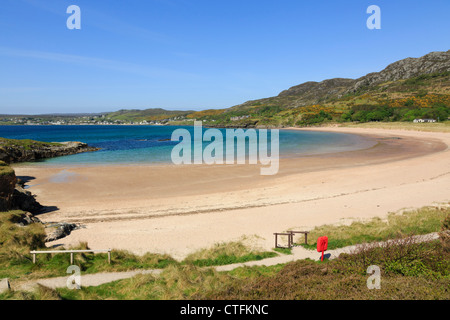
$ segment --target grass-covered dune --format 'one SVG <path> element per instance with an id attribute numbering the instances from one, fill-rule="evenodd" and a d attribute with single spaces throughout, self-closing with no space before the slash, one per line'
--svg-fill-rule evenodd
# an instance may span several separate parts
<path id="1" fill-rule="evenodd" d="M 420 209 L 407 211 L 401 214 L 390 213 L 385 219 L 376 218 L 366 221 L 355 221 L 348 225 L 325 225 L 317 227 L 310 231 L 309 238 L 314 240 L 307 245 L 301 244 L 304 248 L 315 249 L 317 245 L 314 241 L 319 237 L 325 235 L 329 237 L 328 249 L 334 249 L 357 244 L 383 241 L 387 239 L 393 239 L 402 238 L 413 235 L 423 235 L 440 231 L 442 222 L 446 217 L 450 215 L 450 207 L 425 207 Z"/>
<path id="2" fill-rule="evenodd" d="M 0 212 L 8 210 L 12 208 L 13 196 L 15 186 L 17 179 L 14 170 L 8 165 L 4 162 L 0 160 Z"/>
<path id="3" fill-rule="evenodd" d="M 7 164 L 3 161 L 0 161 L 0 176 L 10 175 L 14 173 L 14 170 Z"/>
<path id="4" fill-rule="evenodd" d="M 70 264 L 68 254 L 43 254 L 37 255 L 36 264 L 32 262 L 31 250 L 42 250 L 47 249 L 45 245 L 46 232 L 44 224 L 35 223 L 24 226 L 19 224 L 25 212 L 17 210 L 0 213 L 0 279 L 9 278 L 13 288 L 19 284 L 30 280 L 55 277 L 67 276 L 67 268 Z M 175 260 L 168 255 L 148 253 L 142 256 L 138 256 L 123 250 L 113 250 L 111 264 L 107 264 L 107 254 L 94 254 L 90 253 L 76 254 L 73 262 L 80 267 L 82 274 L 91 274 L 101 272 L 118 272 L 136 270 L 162 269 L 167 270 L 188 270 L 201 269 L 206 266 L 212 266 L 243 262 L 254 260 L 259 260 L 278 255 L 273 251 L 263 252 L 239 242 L 221 243 L 194 253 L 181 262 Z M 50 290 L 43 289 L 33 293 L 28 292 L 14 291 L 0 295 L 0 299 L 45 299 L 54 297 Z M 69 249 L 88 249 L 88 243 L 80 243 L 79 245 Z"/>
<path id="5" fill-rule="evenodd" d="M 353 254 L 344 254 L 333 260 L 318 261 L 304 260 L 283 265 L 255 267 L 241 267 L 228 272 L 218 272 L 211 266 L 259 259 L 272 256 L 274 252 L 260 252 L 245 246 L 241 243 L 220 244 L 194 253 L 180 263 L 167 256 L 150 254 L 140 257 L 121 251 L 114 252 L 111 266 L 106 263 L 106 256 L 99 254 L 76 255 L 75 263 L 81 267 L 82 274 L 109 271 L 162 268 L 162 273 L 158 275 L 142 275 L 94 287 L 84 287 L 80 290 L 59 289 L 53 290 L 41 287 L 34 292 L 13 291 L 0 295 L 0 299 L 233 299 L 273 299 L 277 300 L 292 299 L 450 299 L 450 246 L 449 242 L 450 212 L 449 207 L 428 207 L 398 215 L 391 215 L 385 221 L 377 219 L 363 223 L 358 222 L 351 226 L 323 226 L 312 230 L 312 235 L 327 234 L 330 238 L 330 247 L 339 247 L 344 245 L 378 240 L 397 239 L 383 246 L 364 245 Z M 9 277 L 13 283 L 31 279 L 65 275 L 69 257 L 62 255 L 42 255 L 34 266 L 28 253 L 29 248 L 42 246 L 43 226 L 19 227 L 13 224 L 21 212 L 11 212 L 1 216 L 0 227 L 0 278 Z M 367 268 L 372 264 L 381 268 L 381 290 L 371 290 L 367 289 Z M 409 241 L 408 235 L 429 233 L 440 232 L 442 239 L 423 243 Z M 81 244 L 79 248 L 85 248 L 87 244 Z"/>

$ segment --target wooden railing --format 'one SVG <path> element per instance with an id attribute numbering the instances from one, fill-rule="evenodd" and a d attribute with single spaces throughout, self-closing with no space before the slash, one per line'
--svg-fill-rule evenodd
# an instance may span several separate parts
<path id="1" fill-rule="evenodd" d="M 55 254 L 66 253 L 70 253 L 70 263 L 73 264 L 74 260 L 74 254 L 77 253 L 108 253 L 108 261 L 109 265 L 111 262 L 111 249 L 105 249 L 101 250 L 52 250 L 34 251 L 30 251 L 30 255 L 31 253 L 33 257 L 33 263 L 36 263 L 36 255 L 39 254 Z"/>
<path id="2" fill-rule="evenodd" d="M 285 233 L 274 233 L 275 237 L 275 248 L 292 248 L 294 245 L 294 235 L 298 233 L 303 234 L 304 234 L 305 244 L 307 244 L 307 239 L 309 232 L 307 231 L 289 231 Z M 278 243 L 278 236 L 287 236 L 288 238 L 288 243 L 287 247 L 280 246 Z"/>

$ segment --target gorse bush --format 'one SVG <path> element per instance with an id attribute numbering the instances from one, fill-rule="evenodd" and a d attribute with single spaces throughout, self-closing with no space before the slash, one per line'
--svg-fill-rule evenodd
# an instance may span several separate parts
<path id="1" fill-rule="evenodd" d="M 420 276 L 431 277 L 435 279 L 443 277 L 448 278 L 450 274 L 450 265 L 448 262 L 449 256 L 445 253 L 441 244 L 436 241 L 418 243 L 411 237 L 386 242 L 380 245 L 376 244 L 369 244 L 361 245 L 351 254 L 342 254 L 334 263 L 337 272 L 357 274 L 365 274 L 368 267 L 372 265 L 376 265 L 383 269 L 385 275 Z"/>

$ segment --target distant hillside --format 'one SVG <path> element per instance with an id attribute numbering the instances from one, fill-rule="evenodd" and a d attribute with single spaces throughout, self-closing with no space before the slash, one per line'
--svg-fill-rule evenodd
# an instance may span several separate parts
<path id="1" fill-rule="evenodd" d="M 357 79 L 352 79 L 338 78 L 326 80 L 319 82 L 307 82 L 293 87 L 280 93 L 279 96 L 262 99 L 249 101 L 231 108 L 231 110 L 240 109 L 256 105 L 276 105 L 282 107 L 292 108 L 322 103 L 334 99 L 338 99 L 350 94 L 370 92 L 376 92 L 386 88 L 389 83 L 412 78 L 428 74 L 436 74 L 450 72 L 450 50 L 446 52 L 433 52 L 419 58 L 408 58 L 392 63 L 383 70 L 379 72 L 371 73 Z M 386 86 L 379 86 L 384 83 Z"/>
<path id="2" fill-rule="evenodd" d="M 433 52 L 419 58 L 408 58 L 391 64 L 381 71 L 372 73 L 357 79 L 334 78 L 318 82 L 306 82 L 281 92 L 278 96 L 250 101 L 224 110 L 208 111 L 194 113 L 188 116 L 203 121 L 210 126 L 235 127 L 270 127 L 303 126 L 319 124 L 325 122 L 334 122 L 357 121 L 361 122 L 376 121 L 411 121 L 417 118 L 428 118 L 442 121 L 447 119 L 450 115 L 450 50 L 446 52 Z"/>
<path id="3" fill-rule="evenodd" d="M 181 117 L 183 118 L 195 111 L 180 111 L 166 110 L 159 108 L 152 108 L 154 109 L 139 110 L 135 109 L 127 110 L 120 110 L 116 112 L 108 113 L 105 115 L 106 119 L 111 120 L 131 121 L 135 122 L 146 121 L 159 121 L 167 119 Z"/>
<path id="4" fill-rule="evenodd" d="M 212 109 L 200 111 L 175 111 L 158 108 L 142 110 L 131 109 L 114 112 L 88 115 L 82 114 L 76 115 L 77 119 L 63 119 L 74 115 L 48 115 L 24 117 L 5 116 L 0 118 L 0 124 L 55 124 L 53 120 L 58 120 L 56 124 L 130 124 L 134 123 L 151 124 L 192 124 L 192 120 L 202 120 L 206 126 L 225 127 L 277 127 L 314 125 L 329 122 L 342 122 L 355 121 L 359 122 L 382 121 L 412 121 L 417 118 L 426 118 L 441 121 L 447 120 L 450 115 L 450 50 L 445 52 L 433 52 L 418 58 L 408 58 L 392 63 L 380 72 L 370 73 L 357 79 L 335 78 L 317 82 L 306 82 L 283 91 L 278 96 L 249 101 L 226 109 Z"/>

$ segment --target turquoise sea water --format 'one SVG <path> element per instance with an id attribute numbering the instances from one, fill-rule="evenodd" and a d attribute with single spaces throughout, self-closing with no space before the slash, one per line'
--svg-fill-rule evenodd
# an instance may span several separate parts
<path id="1" fill-rule="evenodd" d="M 171 154 L 173 147 L 179 143 L 170 141 L 173 130 L 180 129 L 187 129 L 194 138 L 194 128 L 186 126 L 0 126 L 0 137 L 15 139 L 29 139 L 48 142 L 79 141 L 85 142 L 92 146 L 102 148 L 97 152 L 93 152 L 48 159 L 36 162 L 40 165 L 89 165 L 112 164 L 171 164 Z M 361 149 L 369 147 L 374 144 L 364 138 L 355 135 L 339 133 L 287 130 L 280 130 L 279 137 L 279 145 L 280 157 L 304 156 Z M 224 137 L 226 136 L 226 129 L 220 129 Z M 203 147 L 207 146 L 210 142 L 204 142 Z M 270 138 L 268 147 L 270 152 Z M 203 127 L 203 131 L 208 129 Z"/>

